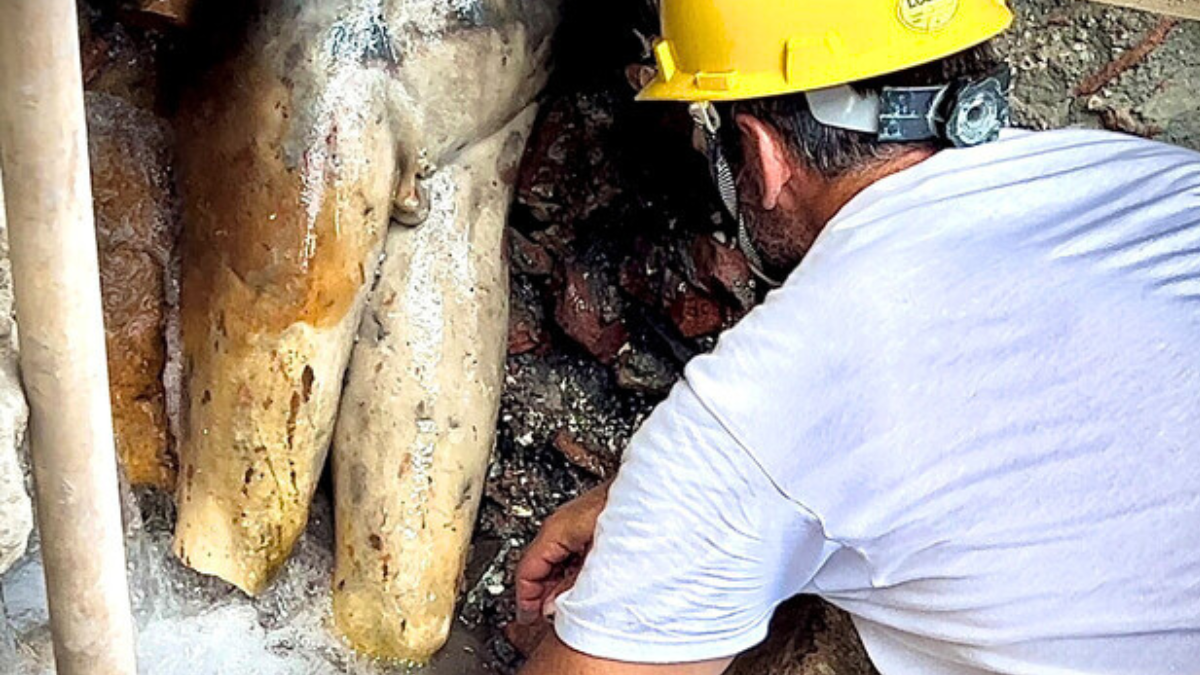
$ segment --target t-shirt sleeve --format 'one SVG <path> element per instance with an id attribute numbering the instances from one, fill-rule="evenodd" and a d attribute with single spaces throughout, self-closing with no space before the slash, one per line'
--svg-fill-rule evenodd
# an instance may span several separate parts
<path id="1" fill-rule="evenodd" d="M 734 656 L 764 640 L 775 606 L 802 591 L 836 548 L 823 535 L 819 522 L 799 504 L 783 495 L 751 456 L 705 406 L 685 380 L 634 435 L 598 526 L 596 541 L 574 588 L 558 599 L 555 629 L 565 645 L 598 658 L 649 664 L 698 662 Z"/>

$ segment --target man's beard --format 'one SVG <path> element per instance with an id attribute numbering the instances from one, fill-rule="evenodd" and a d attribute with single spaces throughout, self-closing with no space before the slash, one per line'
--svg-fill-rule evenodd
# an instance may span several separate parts
<path id="1" fill-rule="evenodd" d="M 757 252 L 767 276 L 780 280 L 784 279 L 797 267 L 815 239 L 815 235 L 810 236 L 803 223 L 789 217 L 779 210 L 765 211 L 743 206 L 743 216 L 749 240 L 747 244 Z"/>

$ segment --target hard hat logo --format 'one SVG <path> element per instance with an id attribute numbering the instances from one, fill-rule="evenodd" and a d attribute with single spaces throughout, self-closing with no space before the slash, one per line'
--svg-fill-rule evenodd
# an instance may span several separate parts
<path id="1" fill-rule="evenodd" d="M 898 0 L 898 13 L 901 23 L 913 30 L 925 33 L 932 33 L 942 30 L 954 19 L 959 7 L 959 0 Z"/>

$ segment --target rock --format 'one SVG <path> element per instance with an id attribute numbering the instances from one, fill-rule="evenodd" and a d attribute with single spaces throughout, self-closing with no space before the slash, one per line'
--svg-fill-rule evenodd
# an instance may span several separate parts
<path id="1" fill-rule="evenodd" d="M 540 132 L 533 140 L 525 155 L 518 187 L 518 202 L 526 207 L 535 219 L 544 223 L 579 223 L 610 204 L 621 194 L 620 172 L 606 149 L 613 147 L 613 108 L 617 99 L 614 92 L 581 93 L 574 97 L 563 97 L 552 102 L 540 122 Z"/>
<path id="2" fill-rule="evenodd" d="M 523 274 L 535 277 L 547 277 L 552 274 L 554 267 L 554 261 L 544 246 L 538 244 L 515 230 L 510 230 L 508 234 L 510 256 L 514 269 Z"/>
<path id="3" fill-rule="evenodd" d="M 33 512 L 19 455 L 23 447 L 28 411 L 17 373 L 16 354 L 14 347 L 13 302 L 11 274 L 8 261 L 8 252 L 3 195 L 0 191 L 0 574 L 4 573 L 24 554 L 33 526 Z"/>
<path id="4" fill-rule="evenodd" d="M 575 231 L 573 227 L 559 224 L 552 224 L 542 229 L 530 233 L 530 240 L 537 246 L 542 248 L 554 259 L 563 259 L 572 255 L 572 247 L 575 242 Z"/>
<path id="5" fill-rule="evenodd" d="M 4 366 L 0 379 L 0 574 L 7 570 L 24 554 L 29 537 L 33 529 L 33 517 L 30 497 L 26 490 L 25 474 L 18 456 L 24 437 L 27 419 L 26 403 L 16 375 L 14 365 Z"/>
<path id="6" fill-rule="evenodd" d="M 133 485 L 173 489 L 176 465 L 170 450 L 163 374 L 166 361 L 166 332 L 170 309 L 168 289 L 173 287 L 170 271 L 177 221 L 170 176 L 170 133 L 166 122 L 113 96 L 89 92 L 86 97 L 89 133 L 89 148 L 106 331 L 110 384 L 116 447 L 127 478 Z"/>
<path id="7" fill-rule="evenodd" d="M 662 396 L 669 392 L 678 377 L 670 363 L 651 352 L 638 349 L 626 349 L 619 354 L 616 371 L 618 386 L 624 389 L 654 396 Z"/>
<path id="8" fill-rule="evenodd" d="M 513 314 L 510 320 L 510 327 L 508 339 L 508 354 L 514 356 L 530 352 L 542 345 L 548 336 L 539 326 L 528 318 Z"/>
<path id="9" fill-rule="evenodd" d="M 690 252 L 698 282 L 712 292 L 721 294 L 733 301 L 739 310 L 747 311 L 756 304 L 755 285 L 753 274 L 744 253 L 737 249 L 724 245 L 711 236 L 702 235 L 695 238 L 690 248 Z"/>
<path id="10" fill-rule="evenodd" d="M 662 290 L 665 265 L 664 260 L 665 254 L 662 248 L 653 245 L 644 239 L 638 239 L 633 246 L 633 253 L 622 262 L 619 273 L 619 286 L 627 295 L 648 307 L 660 308 L 663 300 Z"/>
<path id="11" fill-rule="evenodd" d="M 516 278 L 513 285 L 508 337 L 508 354 L 514 356 L 527 353 L 549 345 L 550 337 L 544 326 L 543 310 L 536 295 L 537 291 L 531 287 L 524 279 Z"/>
<path id="12" fill-rule="evenodd" d="M 726 325 L 722 306 L 715 299 L 692 286 L 682 283 L 675 290 L 667 302 L 668 313 L 676 327 L 684 337 L 693 338 L 717 333 Z"/>
<path id="13" fill-rule="evenodd" d="M 616 466 L 605 455 L 590 448 L 580 441 L 568 429 L 560 429 L 553 437 L 553 444 L 571 463 L 600 478 L 606 478 L 615 472 Z"/>
<path id="14" fill-rule="evenodd" d="M 82 73 L 86 91 L 110 94 L 144 110 L 158 110 L 160 102 L 160 82 L 159 78 L 160 58 L 159 37 L 152 31 L 144 31 L 101 19 L 90 21 L 85 17 L 80 24 L 85 34 L 81 42 Z"/>
<path id="15" fill-rule="evenodd" d="M 137 6 L 139 11 L 145 13 L 154 24 L 160 22 L 170 25 L 179 26 L 186 25 L 190 16 L 194 0 L 139 0 Z"/>
<path id="16" fill-rule="evenodd" d="M 618 352 L 626 343 L 629 337 L 628 332 L 620 317 L 620 309 L 614 306 L 613 287 L 603 284 L 595 271 L 586 268 L 574 261 L 569 261 L 563 265 L 561 279 L 557 287 L 558 299 L 555 314 L 556 320 L 562 330 L 602 363 L 611 364 L 616 358 Z"/>

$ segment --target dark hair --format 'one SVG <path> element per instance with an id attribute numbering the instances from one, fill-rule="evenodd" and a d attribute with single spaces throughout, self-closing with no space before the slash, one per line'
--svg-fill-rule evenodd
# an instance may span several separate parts
<path id="1" fill-rule="evenodd" d="M 875 135 L 827 126 L 817 121 L 810 111 L 805 94 L 792 94 L 739 102 L 722 111 L 726 130 L 734 130 L 733 115 L 748 114 L 774 127 L 787 139 L 789 148 L 797 159 L 823 175 L 833 177 L 855 170 L 910 148 L 940 148 L 947 144 L 937 141 L 925 141 L 913 143 L 883 143 Z M 970 50 L 924 65 L 857 83 L 854 87 L 865 92 L 877 92 L 883 87 L 923 86 L 947 83 L 963 78 L 979 78 L 995 70 L 1001 61 L 989 42 Z M 728 142 L 726 146 L 736 153 L 738 142 Z"/>

